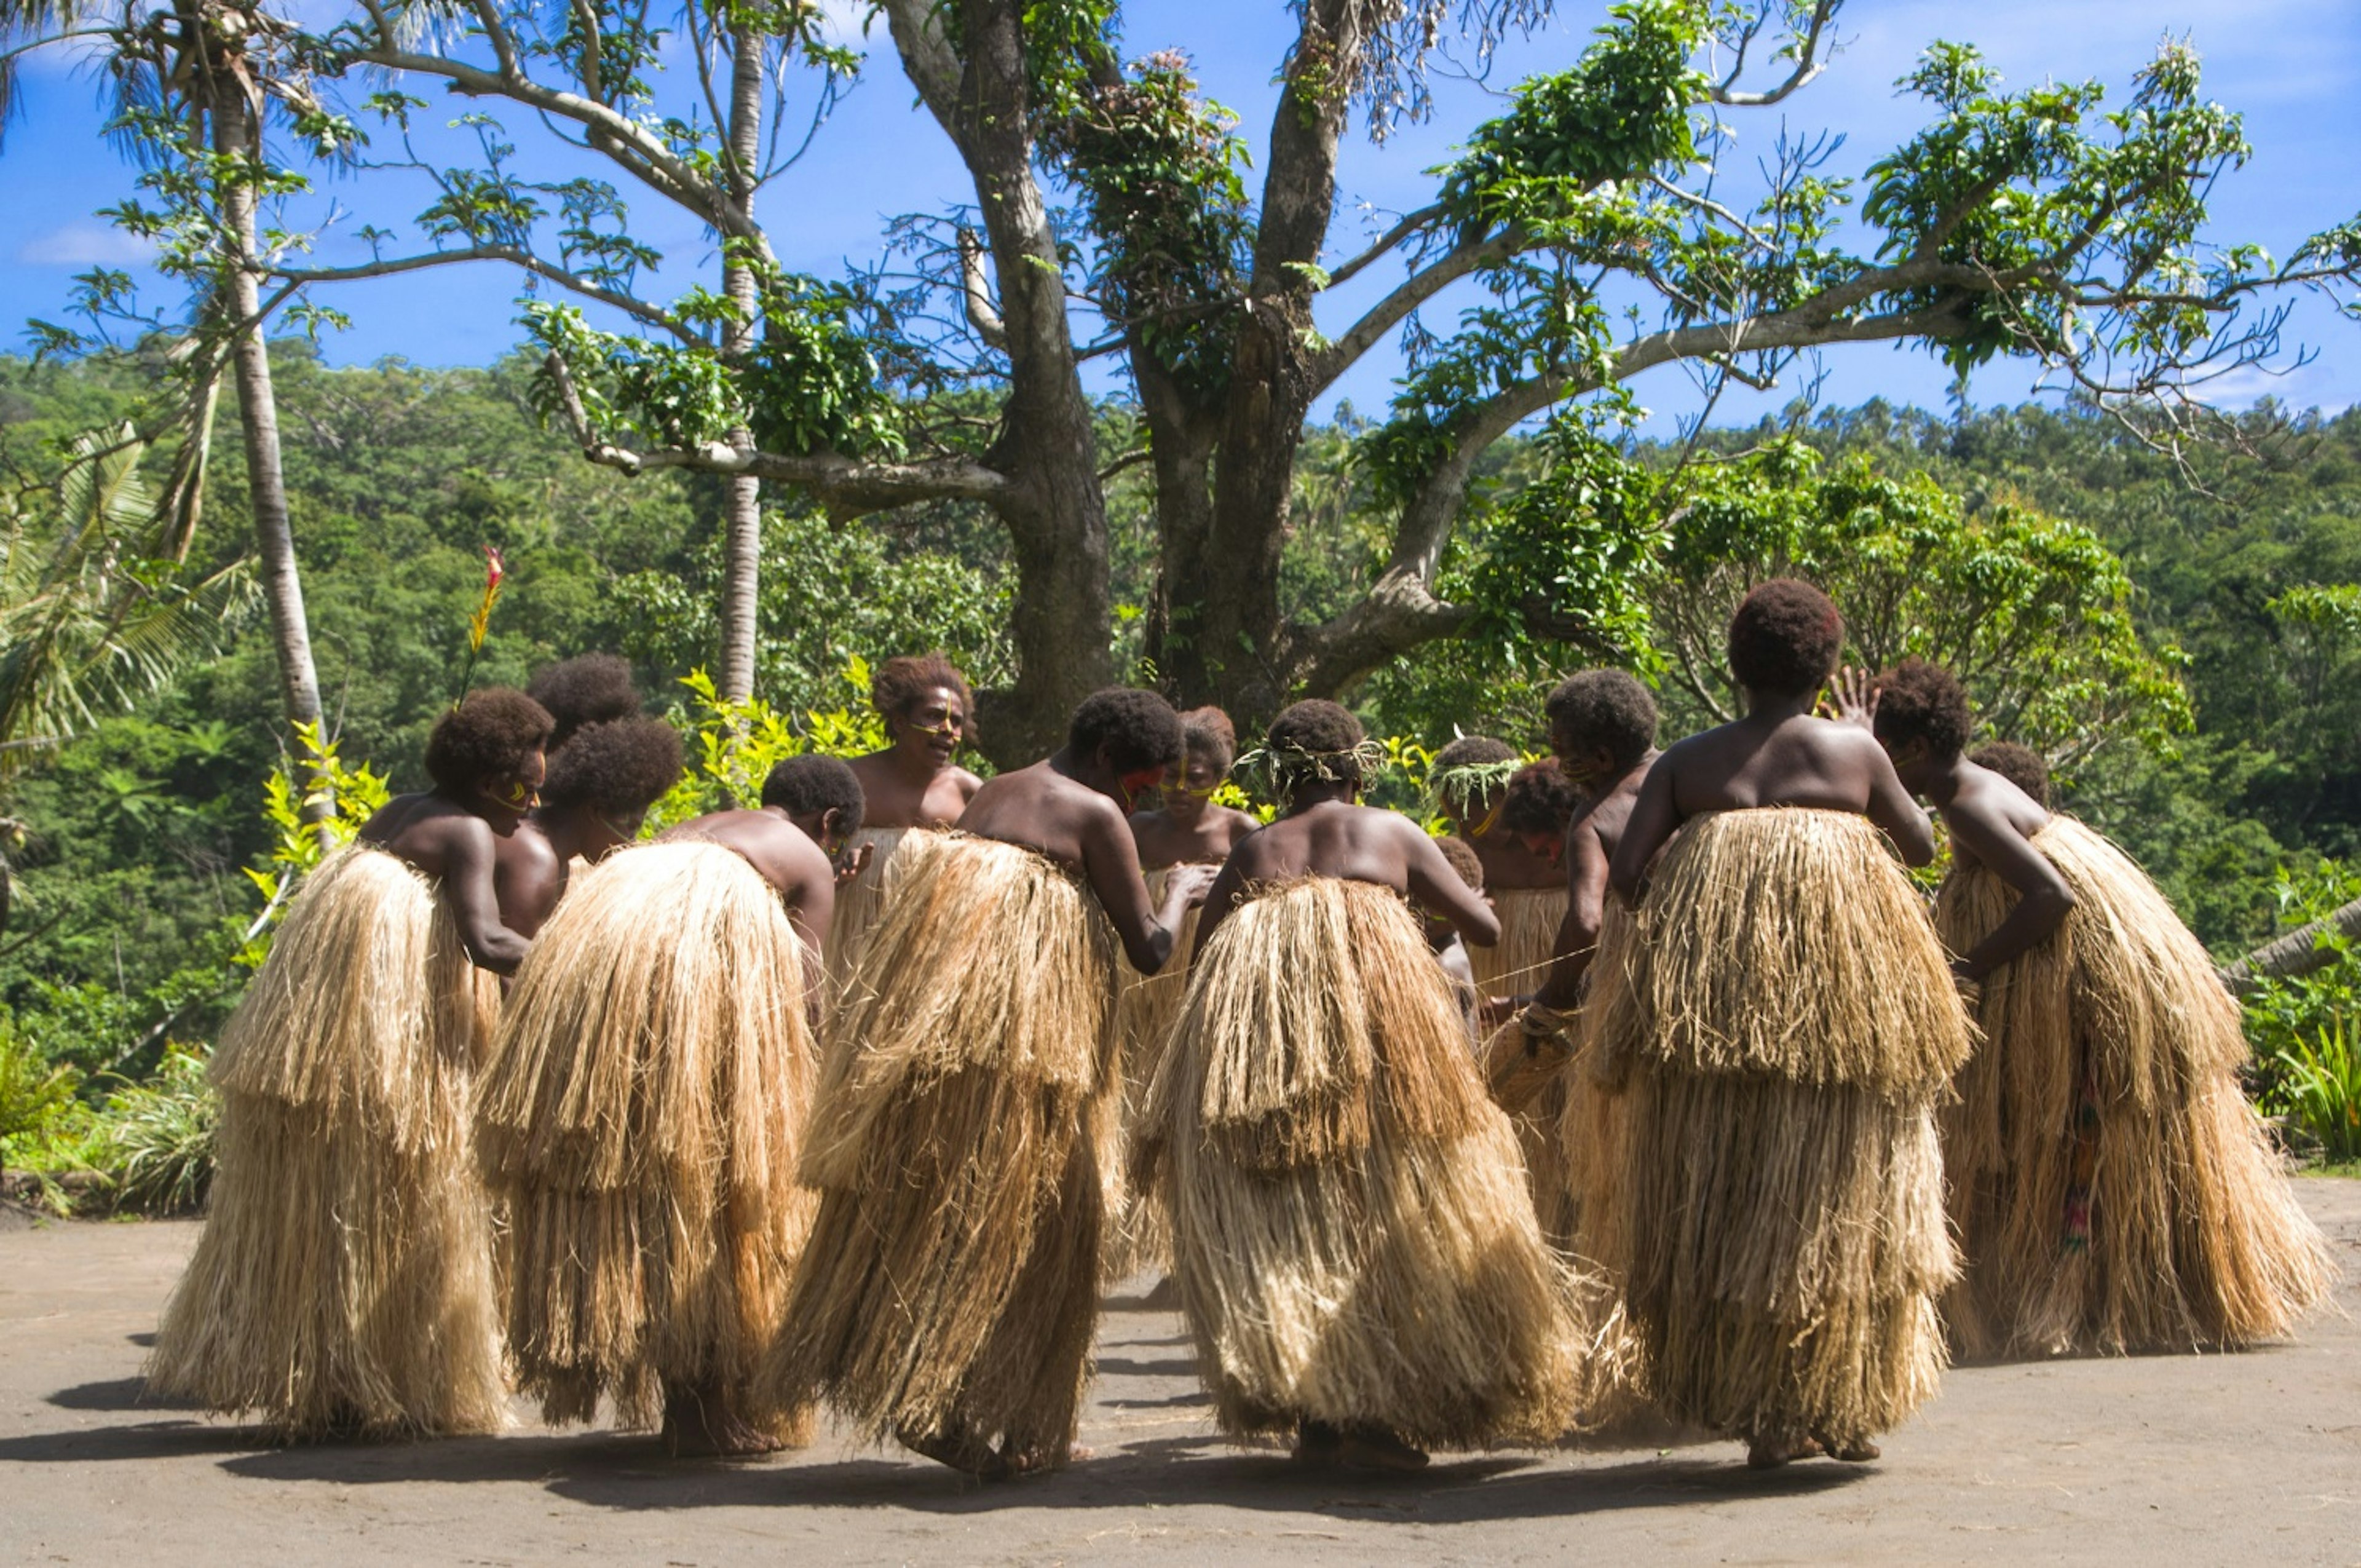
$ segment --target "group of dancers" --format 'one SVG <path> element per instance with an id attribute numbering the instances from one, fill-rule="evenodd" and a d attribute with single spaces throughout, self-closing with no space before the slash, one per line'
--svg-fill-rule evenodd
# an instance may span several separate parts
<path id="1" fill-rule="evenodd" d="M 644 816 L 680 777 L 680 738 L 642 707 L 620 661 L 592 655 L 462 701 L 429 739 L 430 792 L 398 798 L 306 880 L 213 1058 L 223 1110 L 209 1221 L 159 1330 L 150 1384 L 293 1438 L 493 1431 L 516 1388 L 551 1420 L 657 1428 L 673 1453 L 747 1454 L 807 1441 L 817 1410 L 986 1480 L 1071 1463 L 1103 1286 L 1147 1268 L 1165 1273 L 1224 1434 L 1289 1439 L 1302 1461 L 1412 1471 L 1432 1449 L 1543 1443 L 1644 1409 L 1745 1442 L 1752 1464 L 1876 1458 L 1876 1441 L 1935 1392 L 1949 1357 L 2234 1347 L 2281 1335 L 2327 1290 L 2331 1266 L 2239 1085 L 2241 1019 L 2198 943 L 2128 858 L 2048 802 L 2046 771 L 2021 747 L 1966 751 L 1972 717 L 1957 680 L 1929 663 L 1839 672 L 1842 618 L 1817 588 L 1781 578 L 1736 607 L 1728 655 L 1747 714 L 1659 751 L 1653 699 L 1621 671 L 1584 671 L 1549 696 L 1549 761 L 1467 737 L 1436 755 L 1432 784 L 1449 837 L 1359 800 L 1384 759 L 1348 710 L 1324 700 L 1289 706 L 1255 749 L 1279 809 L 1268 824 L 1213 801 L 1240 758 L 1228 719 L 1128 688 L 1087 698 L 1054 756 L 981 782 L 955 762 L 974 729 L 965 679 L 939 655 L 887 662 L 873 694 L 891 741 L 871 756 L 782 762 L 755 806 L 701 817 L 641 842 Z M 1931 905 L 1907 874 L 1938 849 L 1923 798 L 1948 829 L 1951 867 Z"/>

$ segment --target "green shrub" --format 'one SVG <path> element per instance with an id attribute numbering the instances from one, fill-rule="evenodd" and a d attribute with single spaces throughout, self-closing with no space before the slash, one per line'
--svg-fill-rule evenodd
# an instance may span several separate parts
<path id="1" fill-rule="evenodd" d="M 206 1080 L 208 1058 L 203 1051 L 176 1046 L 168 1051 L 155 1077 L 145 1083 L 126 1085 L 110 1094 L 100 1113 L 93 1141 L 102 1169 L 111 1179 L 117 1207 L 150 1213 L 171 1214 L 192 1212 L 202 1207 L 214 1169 L 214 1140 L 220 1101 Z"/>

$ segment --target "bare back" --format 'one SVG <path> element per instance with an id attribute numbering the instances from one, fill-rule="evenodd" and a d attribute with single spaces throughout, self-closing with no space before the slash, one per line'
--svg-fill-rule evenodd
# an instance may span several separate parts
<path id="1" fill-rule="evenodd" d="M 728 849 L 744 860 L 777 894 L 800 938 L 816 953 L 823 949 L 832 920 L 836 872 L 822 848 L 779 811 L 769 809 L 727 809 L 682 822 L 659 836 L 659 842 L 705 841 Z"/>
<path id="2" fill-rule="evenodd" d="M 1111 798 L 1061 773 L 1051 759 L 983 783 L 957 822 L 961 831 L 1030 849 L 1082 873 L 1115 929 L 1134 967 L 1146 975 L 1159 971 L 1170 955 L 1176 917 L 1161 918 L 1140 872 L 1136 844 L 1125 814 Z M 1183 893 L 1196 892 L 1197 885 L 1181 883 Z"/>
<path id="3" fill-rule="evenodd" d="M 511 815 L 493 819 L 432 792 L 401 795 L 387 803 L 361 829 L 359 840 L 390 852 L 435 882 L 452 912 L 473 962 L 498 974 L 512 974 L 563 891 L 566 869 L 545 837 Z"/>
<path id="4" fill-rule="evenodd" d="M 1635 896 L 1648 863 L 1687 817 L 1713 812 L 1790 806 L 1849 812 L 1866 817 L 1887 833 L 1907 864 L 1925 865 L 1934 857 L 1930 823 L 1900 782 L 1888 757 L 1871 733 L 1856 725 L 1818 718 L 1806 712 L 1759 712 L 1680 741 L 1663 753 L 1646 774 L 1612 859 L 1611 884 L 1628 902 Z"/>
<path id="5" fill-rule="evenodd" d="M 1233 851 L 1210 893 L 1197 938 L 1199 953 L 1247 889 L 1257 883 L 1317 875 L 1373 883 L 1405 894 L 1455 927 L 1466 941 L 1488 948 L 1499 938 L 1499 919 L 1480 895 L 1466 886 L 1422 828 L 1400 813 L 1330 800 L 1301 807 L 1247 836 Z"/>

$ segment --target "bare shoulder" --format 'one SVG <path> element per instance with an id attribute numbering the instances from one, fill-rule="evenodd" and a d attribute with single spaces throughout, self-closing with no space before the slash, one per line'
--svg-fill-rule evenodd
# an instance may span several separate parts
<path id="1" fill-rule="evenodd" d="M 972 800 L 983 785 L 984 782 L 979 775 L 966 769 L 954 766 L 946 770 L 947 776 L 950 778 L 963 801 Z"/>
<path id="2" fill-rule="evenodd" d="M 1228 807 L 1219 807 L 1224 814 L 1221 819 L 1227 835 L 1228 845 L 1233 850 L 1244 839 L 1260 829 L 1262 824 L 1249 813 Z"/>

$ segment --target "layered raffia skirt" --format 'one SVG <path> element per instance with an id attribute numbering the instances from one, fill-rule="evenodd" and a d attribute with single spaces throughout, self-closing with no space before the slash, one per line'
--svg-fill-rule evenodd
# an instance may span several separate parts
<path id="1" fill-rule="evenodd" d="M 1118 964 L 1123 984 L 1118 1008 L 1124 1083 L 1119 1146 L 1109 1152 L 1109 1171 L 1119 1176 L 1125 1166 L 1119 1151 L 1136 1142 L 1154 1075 L 1186 993 L 1190 960 L 1195 946 L 1202 906 L 1191 906 L 1185 914 L 1166 965 L 1154 976 L 1142 976 L 1124 959 Z M 1123 1179 L 1115 1186 L 1103 1270 L 1107 1283 L 1118 1282 L 1144 1269 L 1169 1270 L 1170 1259 L 1170 1221 L 1161 1196 L 1153 1185 L 1137 1186 Z M 1169 870 L 1159 869 L 1145 873 L 1152 905 L 1161 905 Z"/>
<path id="2" fill-rule="evenodd" d="M 824 957 L 828 986 L 826 1002 L 829 1012 L 840 1006 L 857 965 L 904 872 L 903 847 L 916 830 L 899 828 L 862 828 L 852 836 L 849 849 L 870 848 L 872 856 L 858 876 L 837 889 Z"/>
<path id="3" fill-rule="evenodd" d="M 823 1396 L 869 1437 L 998 1436 L 1012 1449 L 1063 1449 L 1075 1428 L 1095 1318 L 1104 1207 L 1101 1153 L 1120 1088 L 1114 933 L 1093 895 L 1074 875 L 1032 850 L 959 834 L 918 833 L 903 844 L 901 883 L 877 927 L 830 1032 L 801 1174 L 821 1192 L 818 1213 L 764 1383 L 783 1406 Z"/>
<path id="4" fill-rule="evenodd" d="M 2058 815 L 2032 839 L 2074 893 L 2077 904 L 2054 937 L 1986 978 L 1977 1013 L 1986 1040 L 1957 1079 L 1958 1101 L 1943 1116 L 1943 1146 L 1966 1277 L 1944 1300 L 1948 1322 L 1963 1354 L 1976 1355 L 2172 1350 L 2238 1345 L 2281 1335 L 2328 1290 L 2332 1272 L 2322 1236 L 2296 1203 L 2236 1077 L 2248 1056 L 2237 1003 L 2224 992 L 2203 948 L 2136 864 L 2096 832 Z M 2018 895 L 1979 865 L 1954 872 L 1938 900 L 1938 928 L 1955 951 L 1970 950 L 2004 919 Z"/>
<path id="5" fill-rule="evenodd" d="M 428 881 L 382 850 L 353 847 L 334 854 L 303 881 L 263 965 L 222 1033 L 209 1075 L 223 1102 L 208 1220 L 188 1268 L 167 1304 L 147 1374 L 151 1389 L 226 1413 L 258 1412 L 283 1438 L 353 1433 L 425 1435 L 496 1431 L 505 1409 L 486 1198 L 474 1164 L 467 1116 L 470 1081 L 500 1005 L 497 980 L 470 964 L 454 920 Z"/>
<path id="6" fill-rule="evenodd" d="M 1674 1417 L 1741 1438 L 1782 1443 L 1811 1435 L 1845 1449 L 1898 1423 L 1936 1391 L 1946 1358 L 1935 1303 L 1957 1272 L 1946 1225 L 1933 1108 L 1970 1047 L 1970 1028 L 1923 905 L 1874 827 L 1850 813 L 1777 807 L 1695 817 L 1666 851 L 1640 914 L 1630 960 L 1600 974 L 1598 1048 L 1610 1073 L 1630 1070 L 1626 1237 L 1628 1305 L 1658 1401 Z"/>
<path id="7" fill-rule="evenodd" d="M 773 889 L 740 855 L 714 844 L 661 843 L 624 850 L 580 879 L 537 938 L 518 976 L 477 1096 L 478 1142 L 489 1186 L 508 1210 L 502 1307 L 517 1378 L 553 1424 L 590 1420 L 603 1393 L 626 1427 L 654 1424 L 667 1387 L 745 1386 L 774 1334 L 811 1221 L 813 1195 L 796 1185 L 796 1163 L 818 1064 L 806 1014 L 805 952 Z M 793 1420 L 755 1410 L 780 1435 L 797 1436 Z"/>
<path id="8" fill-rule="evenodd" d="M 1481 997 L 1526 995 L 1537 991 L 1547 978 L 1569 902 L 1565 888 L 1505 889 L 1490 895 L 1501 925 L 1500 939 L 1494 947 L 1466 948 Z M 1562 1072 L 1541 1090 L 1532 1104 L 1512 1115 L 1544 1236 L 1562 1250 L 1570 1246 L 1572 1217 L 1567 1197 L 1570 1174 L 1565 1167 L 1554 1124 L 1565 1113 L 1571 1086 Z"/>
<path id="9" fill-rule="evenodd" d="M 1313 877 L 1266 889 L 1229 917 L 1203 953 L 1167 1049 L 1135 1164 L 1159 1178 L 1172 1217 L 1174 1277 L 1221 1427 L 1235 1436 L 1289 1431 L 1302 1420 L 1381 1427 L 1422 1446 L 1463 1447 L 1555 1438 L 1581 1398 L 1589 1347 L 1582 1283 L 1542 1242 L 1510 1121 L 1487 1097 L 1447 981 L 1401 897 L 1372 884 Z"/>

